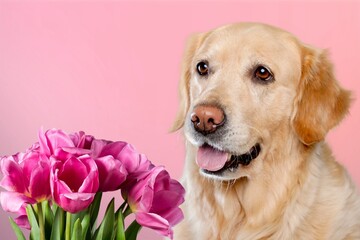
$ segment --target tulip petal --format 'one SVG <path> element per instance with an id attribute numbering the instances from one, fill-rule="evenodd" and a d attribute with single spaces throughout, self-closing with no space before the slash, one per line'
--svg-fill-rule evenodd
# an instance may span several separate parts
<path id="1" fill-rule="evenodd" d="M 153 205 L 154 197 L 155 194 L 152 188 L 148 186 L 145 186 L 142 192 L 141 200 L 138 207 L 140 211 L 153 212 L 155 211 L 151 211 L 152 205 Z M 155 202 L 154 204 L 156 204 Z"/>
<path id="2" fill-rule="evenodd" d="M 174 191 L 168 190 L 160 190 L 162 191 L 155 192 L 153 199 L 152 205 L 150 211 L 153 212 L 157 213 L 161 215 L 170 209 L 174 208 L 174 206 L 177 206 L 184 202 L 184 198 L 182 194 Z"/>
<path id="3" fill-rule="evenodd" d="M 61 149 L 69 154 L 73 155 L 80 156 L 88 154 L 88 155 L 91 154 L 91 150 L 89 149 L 84 149 L 76 147 L 64 147 Z"/>
<path id="4" fill-rule="evenodd" d="M 59 148 L 54 151 L 53 157 L 57 159 L 58 160 L 65 162 L 65 161 L 74 156 L 76 157 L 84 155 L 89 155 L 91 154 L 91 150 L 87 149 L 83 149 L 75 147 L 62 147 L 64 148 Z"/>
<path id="5" fill-rule="evenodd" d="M 175 207 L 177 208 L 174 208 L 169 211 L 168 211 L 161 215 L 163 218 L 167 219 L 171 226 L 174 226 L 180 222 L 184 219 L 184 215 L 182 211 L 179 207 Z"/>
<path id="6" fill-rule="evenodd" d="M 164 167 L 158 167 L 156 172 L 154 172 L 154 176 L 149 184 L 151 184 L 152 187 L 155 192 L 160 190 L 161 189 L 168 189 L 169 187 L 170 174 L 166 171 Z"/>
<path id="7" fill-rule="evenodd" d="M 169 238 L 173 239 L 173 231 L 168 221 L 160 216 L 156 214 L 152 213 L 140 212 L 135 213 L 136 220 L 140 225 L 151 228 L 152 229 L 158 233 L 164 236 L 171 237 Z"/>
<path id="8" fill-rule="evenodd" d="M 104 192 L 109 191 L 114 191 L 120 188 L 121 184 L 125 181 L 127 174 L 127 172 L 125 168 L 119 160 L 114 158 L 114 157 L 110 155 L 108 156 L 101 157 L 95 160 L 99 173 L 99 181 L 100 185 L 99 189 Z"/>
<path id="9" fill-rule="evenodd" d="M 185 194 L 185 190 L 183 186 L 176 180 L 172 179 L 170 179 L 170 184 L 169 189 L 170 189 L 175 192 L 177 192 L 177 193 L 182 195 L 183 197 Z"/>
<path id="10" fill-rule="evenodd" d="M 117 141 L 118 142 L 113 142 L 106 145 L 103 149 L 100 155 L 101 156 L 111 155 L 115 158 L 120 160 L 123 164 L 129 174 L 137 173 L 147 171 L 151 168 L 151 163 L 146 157 L 146 156 L 138 153 L 133 146 L 125 142 Z"/>
<path id="11" fill-rule="evenodd" d="M 14 222 L 20 227 L 30 230 L 31 228 L 27 215 L 22 215 L 14 219 Z"/>
<path id="12" fill-rule="evenodd" d="M 149 186 L 154 192 L 154 186 L 156 178 L 157 180 L 157 175 L 163 171 L 165 170 L 162 166 L 158 166 L 153 168 L 149 171 L 145 172 L 143 176 L 139 177 L 138 181 L 135 181 L 135 184 L 129 184 L 125 187 L 124 192 L 128 192 L 129 197 L 130 201 L 138 202 L 141 198 L 142 197 L 145 186 Z"/>
<path id="13" fill-rule="evenodd" d="M 72 157 L 63 163 L 62 169 L 60 169 L 58 177 L 61 180 L 65 182 L 72 191 L 73 192 L 77 192 L 86 177 L 87 177 L 88 173 L 87 169 L 83 162 L 79 160 L 79 159 L 75 157 Z"/>
<path id="14" fill-rule="evenodd" d="M 46 199 L 51 195 L 50 188 L 50 166 L 48 161 L 39 161 L 37 167 L 33 169 L 30 180 L 29 191 L 32 197 L 33 198 L 40 202 L 41 201 Z"/>
<path id="15" fill-rule="evenodd" d="M 90 192 L 92 193 L 97 191 L 99 187 L 99 181 L 98 170 L 97 166 L 95 162 L 92 158 L 85 156 L 84 157 L 80 157 L 79 160 L 81 160 L 86 167 L 87 175 L 83 180 L 83 182 L 81 186 L 79 187 L 78 192 Z"/>
<path id="16" fill-rule="evenodd" d="M 83 131 L 81 131 L 71 134 L 69 134 L 70 139 L 72 140 L 75 146 L 75 147 L 83 149 L 90 149 L 91 147 L 92 142 L 94 139 L 94 137 L 90 135 L 86 135 Z"/>
<path id="17" fill-rule="evenodd" d="M 67 193 L 63 194 L 60 194 L 59 199 L 60 197 L 60 204 L 59 204 L 64 210 L 69 212 L 72 213 L 76 213 L 87 208 L 91 203 L 94 199 L 95 193 Z"/>
<path id="18" fill-rule="evenodd" d="M 117 142 L 113 142 L 109 143 L 104 146 L 103 147 L 101 152 L 99 156 L 100 157 L 110 155 L 114 157 L 114 158 L 118 158 L 119 153 L 128 145 L 126 142 L 118 141 Z M 102 144 L 98 142 L 97 144 L 99 145 Z"/>
<path id="19" fill-rule="evenodd" d="M 47 130 L 44 134 L 42 128 L 39 133 L 39 137 L 40 151 L 48 156 L 54 154 L 55 150 L 59 148 L 66 147 L 75 147 L 74 143 L 73 142 L 69 136 L 64 132 L 62 130 L 54 129 Z"/>
<path id="20" fill-rule="evenodd" d="M 32 151 L 34 152 L 29 152 L 25 154 L 23 159 L 21 163 L 21 168 L 22 166 L 24 176 L 26 176 L 30 182 L 30 177 L 31 175 L 33 170 L 38 167 L 38 162 L 42 160 L 47 160 L 47 158 L 46 156 L 41 154 L 37 151 Z"/>
<path id="21" fill-rule="evenodd" d="M 25 206 L 27 204 L 33 204 L 37 202 L 33 199 L 25 196 L 25 195 L 15 192 L 1 192 L 0 195 L 0 202 L 3 209 L 8 212 L 16 213 L 20 214 L 24 214 L 26 213 Z"/>
<path id="22" fill-rule="evenodd" d="M 64 181 L 63 181 L 58 178 L 59 172 L 58 166 L 60 162 L 56 162 L 54 163 L 53 164 L 52 169 L 50 173 L 50 181 L 51 193 L 53 198 L 58 205 L 60 205 L 60 199 L 59 197 L 60 193 L 70 193 L 71 191 L 71 190 Z"/>
<path id="23" fill-rule="evenodd" d="M 101 155 L 102 152 L 104 147 L 111 142 L 104 140 L 94 139 L 91 145 L 91 149 L 92 153 L 91 156 L 95 159 L 101 156 L 112 155 L 110 154 L 105 153 Z"/>
<path id="24" fill-rule="evenodd" d="M 50 156 L 51 154 L 50 147 L 48 146 L 48 142 L 46 136 L 42 127 L 41 128 L 38 133 L 39 144 L 41 153 L 42 153 L 47 156 Z"/>
<path id="25" fill-rule="evenodd" d="M 28 182 L 28 180 L 24 178 L 23 170 L 22 169 L 17 162 L 15 162 L 13 157 L 9 156 L 2 159 L 1 164 L 1 169 L 4 175 L 3 179 L 1 180 L 0 185 L 2 187 L 9 191 L 13 191 L 21 193 L 25 193 L 27 191 L 26 187 Z"/>
<path id="26" fill-rule="evenodd" d="M 95 170 L 89 172 L 87 177 L 84 180 L 82 184 L 78 190 L 78 192 L 84 193 L 89 192 L 95 192 L 98 190 L 99 186 L 99 181 L 98 172 Z"/>

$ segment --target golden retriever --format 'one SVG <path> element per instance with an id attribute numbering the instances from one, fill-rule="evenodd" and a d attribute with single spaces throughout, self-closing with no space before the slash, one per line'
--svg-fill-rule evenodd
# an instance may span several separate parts
<path id="1" fill-rule="evenodd" d="M 339 123 L 347 113 L 350 105 L 350 92 L 343 89 L 335 78 L 327 52 L 302 43 L 290 33 L 268 25 L 253 23 L 241 23 L 222 27 L 209 32 L 192 36 L 189 41 L 184 56 L 180 85 L 181 104 L 172 130 L 184 129 L 186 145 L 186 158 L 183 183 L 187 191 L 185 203 L 183 207 L 185 218 L 175 230 L 175 240 L 197 240 L 278 239 L 335 239 L 360 239 L 360 195 L 346 170 L 334 158 L 324 139 L 328 131 Z"/>

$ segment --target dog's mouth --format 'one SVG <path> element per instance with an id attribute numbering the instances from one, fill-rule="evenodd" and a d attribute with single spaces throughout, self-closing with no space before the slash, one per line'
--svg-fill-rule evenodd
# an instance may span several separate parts
<path id="1" fill-rule="evenodd" d="M 205 174 L 219 175 L 223 173 L 224 171 L 228 170 L 232 172 L 239 167 L 239 165 L 247 166 L 260 154 L 261 148 L 260 144 L 256 143 L 249 151 L 245 153 L 240 155 L 236 155 L 232 154 L 216 149 L 209 145 L 205 144 L 199 148 L 196 161 L 198 165 L 202 170 Z"/>

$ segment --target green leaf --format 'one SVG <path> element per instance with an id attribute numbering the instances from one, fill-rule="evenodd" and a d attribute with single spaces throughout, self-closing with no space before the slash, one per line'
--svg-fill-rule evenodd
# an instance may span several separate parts
<path id="1" fill-rule="evenodd" d="M 81 221 L 79 217 L 75 222 L 74 225 L 73 229 L 72 234 L 71 240 L 78 240 L 82 239 L 82 230 Z"/>
<path id="2" fill-rule="evenodd" d="M 9 220 L 13 230 L 14 231 L 17 238 L 17 240 L 26 240 L 26 239 L 23 233 L 19 227 L 10 216 Z"/>
<path id="3" fill-rule="evenodd" d="M 32 205 L 28 204 L 30 205 L 27 205 L 26 210 L 29 222 L 31 227 L 30 236 L 30 240 L 36 240 L 40 238 L 40 231 L 37 219 L 37 216 L 35 211 Z"/>
<path id="4" fill-rule="evenodd" d="M 116 238 L 114 239 L 119 240 L 125 240 L 124 224 L 124 220 L 123 216 L 122 211 L 118 211 L 117 214 L 116 231 Z"/>
<path id="5" fill-rule="evenodd" d="M 130 225 L 125 232 L 125 234 L 126 240 L 136 240 L 137 236 L 139 232 L 142 227 L 140 224 L 139 225 L 135 219 Z"/>
<path id="6" fill-rule="evenodd" d="M 45 233 L 46 239 L 50 239 L 52 229 L 54 218 L 54 214 L 50 206 L 49 201 L 43 201 L 42 204 L 42 208 L 45 219 Z"/>
<path id="7" fill-rule="evenodd" d="M 62 240 L 64 237 L 65 216 L 65 214 L 64 210 L 59 207 L 57 207 L 57 208 L 54 219 L 52 228 L 50 240 Z"/>
<path id="8" fill-rule="evenodd" d="M 95 226 L 99 211 L 102 196 L 102 192 L 97 192 L 92 203 L 91 204 L 89 208 L 90 218 L 90 224 L 91 230 L 95 229 Z"/>
<path id="9" fill-rule="evenodd" d="M 77 213 L 71 214 L 71 223 L 70 228 L 71 226 L 70 230 L 71 228 L 70 232 L 72 233 L 73 231 L 74 225 L 75 227 L 75 221 L 76 223 L 77 219 L 80 219 L 81 222 L 82 220 L 85 215 L 86 213 L 87 215 L 87 210 L 82 210 L 84 211 L 81 211 Z"/>
<path id="10" fill-rule="evenodd" d="M 87 235 L 88 235 L 88 232 L 90 224 L 90 216 L 88 212 L 84 217 L 81 222 L 82 230 L 82 232 L 83 240 L 85 240 Z M 89 237 L 91 234 L 90 232 Z"/>
<path id="11" fill-rule="evenodd" d="M 102 222 L 99 227 L 96 231 L 95 234 L 95 239 L 97 240 L 108 239 L 110 240 L 111 239 L 114 228 L 115 217 L 114 210 L 114 198 L 113 198 L 108 205 Z"/>

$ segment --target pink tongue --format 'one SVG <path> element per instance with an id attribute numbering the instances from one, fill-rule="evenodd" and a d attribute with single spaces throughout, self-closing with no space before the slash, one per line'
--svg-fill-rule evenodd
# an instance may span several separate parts
<path id="1" fill-rule="evenodd" d="M 224 166 L 226 162 L 228 157 L 226 152 L 223 152 L 215 149 L 209 146 L 205 146 L 207 147 L 200 147 L 197 154 L 197 163 L 200 168 L 205 169 L 209 171 L 215 171 L 219 170 Z"/>

